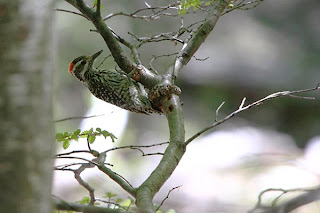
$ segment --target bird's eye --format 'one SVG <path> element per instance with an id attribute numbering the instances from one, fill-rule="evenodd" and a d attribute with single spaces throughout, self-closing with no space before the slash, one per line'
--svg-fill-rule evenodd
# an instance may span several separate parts
<path id="1" fill-rule="evenodd" d="M 85 65 L 86 63 L 86 61 L 82 61 L 81 64 L 81 65 Z"/>

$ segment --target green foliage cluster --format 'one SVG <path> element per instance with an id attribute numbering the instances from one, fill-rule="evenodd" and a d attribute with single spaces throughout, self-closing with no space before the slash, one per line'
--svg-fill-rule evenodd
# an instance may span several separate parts
<path id="1" fill-rule="evenodd" d="M 197 10 L 198 9 L 202 6 L 208 6 L 214 2 L 215 0 L 204 1 L 198 0 L 182 0 L 180 5 L 179 6 L 178 11 L 179 15 L 185 15 L 187 10 L 191 8 L 193 8 L 193 10 Z"/>
<path id="2" fill-rule="evenodd" d="M 133 210 L 137 210 L 135 204 L 134 206 L 134 201 L 130 198 L 124 200 L 120 198 L 117 198 L 118 195 L 114 193 L 110 192 L 108 192 L 102 197 L 105 198 L 106 198 L 106 201 L 100 201 L 108 204 L 108 208 L 118 209 L 122 209 L 126 211 L 126 212 L 130 212 Z M 77 202 L 77 203 L 84 204 L 88 204 L 90 203 L 90 199 L 87 195 L 86 197 L 83 197 L 82 200 L 78 201 Z M 100 205 L 100 202 L 95 202 L 94 205 Z"/>
<path id="3" fill-rule="evenodd" d="M 78 141 L 79 138 L 87 138 L 87 141 L 91 144 L 95 142 L 96 136 L 104 136 L 104 138 L 110 137 L 113 143 L 114 141 L 115 143 L 115 139 L 117 139 L 113 134 L 105 130 L 101 130 L 101 128 L 96 128 L 95 132 L 92 127 L 90 130 L 81 131 L 80 129 L 75 130 L 77 131 L 71 132 L 58 133 L 57 132 L 56 137 L 57 142 L 63 142 L 62 146 L 63 146 L 64 149 L 67 149 L 70 145 L 71 140 Z"/>
<path id="4" fill-rule="evenodd" d="M 181 15 L 185 15 L 188 9 L 189 10 L 191 7 L 193 10 L 197 10 L 201 7 L 206 7 L 212 4 L 215 0 L 209 0 L 205 1 L 197 0 L 182 0 L 179 6 L 178 7 L 178 14 Z M 229 7 L 231 8 L 234 7 L 234 3 L 238 0 L 233 0 L 235 1 L 231 1 L 228 6 Z"/>

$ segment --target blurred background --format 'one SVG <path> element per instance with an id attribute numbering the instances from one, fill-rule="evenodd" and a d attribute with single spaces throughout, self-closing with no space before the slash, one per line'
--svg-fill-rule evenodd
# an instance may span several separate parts
<path id="1" fill-rule="evenodd" d="M 177 169 L 161 190 L 155 199 L 158 204 L 164 199 L 171 188 L 182 185 L 179 189 L 173 191 L 163 207 L 164 211 L 170 208 L 182 213 L 197 212 L 246 212 L 255 206 L 259 192 L 268 188 L 282 188 L 286 189 L 318 186 L 320 174 L 320 93 L 316 91 L 304 95 L 316 97 L 316 101 L 285 97 L 276 99 L 240 114 L 209 132 L 189 145 L 186 153 Z M 220 119 L 238 108 L 244 96 L 247 104 L 278 91 L 293 90 L 315 87 L 320 81 L 320 4 L 318 0 L 301 1 L 297 0 L 267 0 L 256 8 L 246 11 L 234 11 L 221 17 L 215 28 L 195 55 L 199 59 L 207 59 L 203 61 L 192 59 L 179 76 L 177 84 L 182 90 L 181 99 L 183 103 L 186 133 L 187 138 L 214 122 L 216 110 L 222 102 L 226 102 L 218 113 Z M 81 55 L 90 55 L 103 48 L 105 56 L 109 55 L 106 45 L 98 34 L 90 31 L 94 26 L 84 18 L 70 13 L 56 12 L 57 57 L 56 61 L 54 105 L 56 132 L 70 132 L 80 128 L 84 130 L 96 127 L 110 131 L 119 138 L 114 144 L 107 140 L 98 140 L 92 148 L 102 151 L 115 146 L 153 144 L 168 141 L 168 129 L 165 117 L 158 115 L 149 116 L 130 113 L 94 98 L 84 86 L 67 71 L 69 62 Z M 141 157 L 141 152 L 130 150 L 112 152 L 106 161 L 114 165 L 112 169 L 128 179 L 135 186 L 141 184 L 160 160 L 159 156 Z M 134 40 L 128 31 L 140 37 L 150 36 L 163 32 L 175 31 L 180 27 L 181 18 L 166 17 L 150 22 L 120 16 L 116 16 L 106 22 L 120 36 L 130 41 Z M 71 172 L 55 172 L 54 194 L 68 200 L 78 200 L 87 195 L 86 191 L 78 185 Z M 83 172 L 83 177 L 96 188 L 96 195 L 101 197 L 107 192 L 117 193 L 119 197 L 126 198 L 128 194 L 97 170 Z M 180 44 L 162 42 L 143 45 L 140 50 L 141 58 L 147 68 L 153 56 L 178 52 L 181 48 Z M 104 15 L 117 12 L 133 12 L 145 6 L 144 1 L 133 0 L 111 1 L 102 1 Z M 153 62 L 153 67 L 159 72 L 163 74 L 173 61 L 175 57 L 161 57 Z M 204 15 L 200 13 L 184 16 L 185 25 L 202 20 Z M 298 213 L 313 212 L 320 212 L 319 202 L 299 209 Z M 67 150 L 86 149 L 86 142 L 73 142 Z M 115 69 L 116 65 L 110 57 L 100 66 L 105 69 Z M 270 192 L 263 197 L 265 203 L 269 203 L 280 193 Z M 147 0 L 150 6 L 165 5 L 172 1 Z M 56 8 L 77 11 L 63 1 L 59 1 Z M 66 118 L 87 116 L 100 115 L 93 118 L 57 121 Z M 150 152 L 164 151 L 164 147 L 150 149 Z M 282 198 L 280 202 L 298 194 L 293 193 Z M 57 143 L 57 152 L 64 152 Z"/>

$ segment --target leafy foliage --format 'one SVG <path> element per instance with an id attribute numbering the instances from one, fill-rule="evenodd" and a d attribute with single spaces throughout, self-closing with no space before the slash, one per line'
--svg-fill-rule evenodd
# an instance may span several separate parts
<path id="1" fill-rule="evenodd" d="M 179 6 L 178 7 L 178 14 L 181 15 L 185 15 L 187 11 L 191 8 L 195 11 L 202 7 L 206 7 L 211 5 L 215 0 L 209 0 L 205 1 L 197 0 L 182 0 Z M 230 2 L 228 6 L 229 8 L 233 8 L 234 7 L 234 3 L 238 1 L 236 0 L 234 0 Z"/>
<path id="2" fill-rule="evenodd" d="M 96 128 L 95 132 L 92 127 L 90 130 L 81 131 L 80 129 L 75 130 L 77 131 L 71 132 L 58 133 L 57 132 L 56 137 L 57 142 L 63 142 L 62 146 L 63 146 L 64 149 L 67 149 L 70 145 L 70 141 L 75 140 L 73 141 L 78 141 L 79 138 L 87 138 L 87 141 L 91 144 L 95 142 L 96 136 L 102 136 L 106 139 L 108 137 L 110 137 L 113 143 L 114 141 L 115 143 L 115 139 L 117 139 L 113 134 L 105 130 L 101 130 L 101 128 Z"/>
<path id="3" fill-rule="evenodd" d="M 93 7 L 96 7 L 97 5 L 97 0 L 95 0 Z M 102 5 L 100 5 L 102 10 L 103 8 L 104 10 L 104 6 Z"/>
<path id="4" fill-rule="evenodd" d="M 208 6 L 213 3 L 214 0 L 205 1 L 197 0 L 182 0 L 180 6 L 179 4 L 178 11 L 179 15 L 185 15 L 188 9 L 193 8 L 193 10 L 196 10 L 203 6 Z"/>

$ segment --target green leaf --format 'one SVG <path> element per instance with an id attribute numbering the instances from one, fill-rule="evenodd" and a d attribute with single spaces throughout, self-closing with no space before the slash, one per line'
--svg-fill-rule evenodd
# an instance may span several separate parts
<path id="1" fill-rule="evenodd" d="M 98 132 L 101 132 L 101 128 L 96 128 L 97 133 Z"/>
<path id="2" fill-rule="evenodd" d="M 71 135 L 70 138 L 76 141 L 78 141 L 78 135 Z"/>
<path id="3" fill-rule="evenodd" d="M 89 135 L 88 138 L 88 140 L 90 144 L 94 143 L 94 142 L 96 138 L 96 136 L 94 135 Z"/>
<path id="4" fill-rule="evenodd" d="M 56 139 L 59 143 L 60 142 L 65 138 L 63 134 L 61 133 L 57 133 L 56 135 Z"/>
<path id="5" fill-rule="evenodd" d="M 114 201 L 117 203 L 119 203 L 123 201 L 121 198 L 118 198 Z"/>
<path id="6" fill-rule="evenodd" d="M 128 207 L 133 203 L 131 199 L 130 200 L 129 198 L 125 200 L 119 205 L 123 207 Z"/>
<path id="7" fill-rule="evenodd" d="M 82 130 L 78 129 L 72 134 L 75 135 L 79 135 L 81 131 Z"/>
<path id="8" fill-rule="evenodd" d="M 63 142 L 63 148 L 66 149 L 70 146 L 70 144 L 69 140 L 65 139 Z"/>
<path id="9" fill-rule="evenodd" d="M 114 140 L 118 138 L 111 133 L 105 130 L 104 130 L 100 132 L 102 133 L 102 134 L 105 138 L 110 137 L 113 143 L 114 142 L 116 141 Z"/>
<path id="10" fill-rule="evenodd" d="M 90 200 L 90 198 L 88 197 L 83 197 L 81 201 L 77 201 L 77 203 L 84 204 L 89 204 Z"/>
<path id="11" fill-rule="evenodd" d="M 117 194 L 109 192 L 107 192 L 105 197 L 104 195 L 104 197 L 110 198 L 118 196 L 117 195 Z"/>

